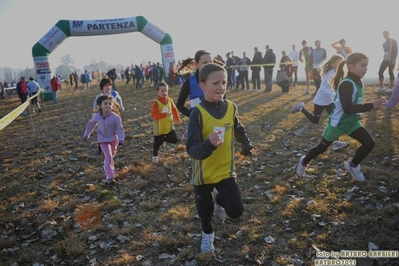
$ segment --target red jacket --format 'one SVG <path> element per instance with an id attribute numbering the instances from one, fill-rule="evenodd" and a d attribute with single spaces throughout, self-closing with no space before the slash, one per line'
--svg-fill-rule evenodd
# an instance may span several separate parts
<path id="1" fill-rule="evenodd" d="M 27 92 L 26 82 L 25 81 L 22 81 L 18 82 L 16 86 L 17 92 L 17 93 L 19 96 L 24 95 L 25 95 L 29 92 Z"/>
<path id="2" fill-rule="evenodd" d="M 50 82 L 51 86 L 51 90 L 55 92 L 56 91 L 58 91 L 61 86 L 61 85 L 58 80 L 57 78 L 53 78 L 53 80 L 52 78 Z"/>

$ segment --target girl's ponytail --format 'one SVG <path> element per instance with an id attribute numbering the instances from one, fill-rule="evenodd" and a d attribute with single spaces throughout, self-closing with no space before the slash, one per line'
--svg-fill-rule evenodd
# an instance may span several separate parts
<path id="1" fill-rule="evenodd" d="M 193 58 L 188 58 L 184 60 L 183 60 L 180 67 L 177 71 L 178 74 L 181 75 L 186 74 L 184 73 L 189 73 L 194 72 L 195 68 L 195 62 Z"/>
<path id="2" fill-rule="evenodd" d="M 344 59 L 343 61 L 341 61 L 337 68 L 337 70 L 335 76 L 333 78 L 331 83 L 336 93 L 338 86 L 343 78 L 345 74 L 343 68 L 346 62 Z"/>

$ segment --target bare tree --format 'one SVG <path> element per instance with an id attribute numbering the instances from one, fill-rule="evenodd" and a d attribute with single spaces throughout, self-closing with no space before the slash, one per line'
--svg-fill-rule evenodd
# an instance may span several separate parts
<path id="1" fill-rule="evenodd" d="M 14 73 L 13 69 L 9 68 L 11 67 L 7 67 L 5 68 L 4 69 L 4 73 L 5 79 L 7 82 L 11 82 L 15 77 L 16 76 L 12 74 L 14 74 L 13 71 Z"/>
<path id="2" fill-rule="evenodd" d="M 69 68 L 74 65 L 74 61 L 71 57 L 70 54 L 68 54 L 62 57 L 61 58 L 61 63 Z"/>
<path id="3" fill-rule="evenodd" d="M 27 66 L 24 70 L 20 71 L 19 70 L 19 75 L 17 76 L 23 76 L 27 78 L 31 76 L 35 77 L 33 76 L 35 76 L 35 72 L 34 68 L 30 68 Z M 18 79 L 19 81 L 19 78 Z"/>
<path id="4" fill-rule="evenodd" d="M 92 65 L 94 66 L 97 65 L 97 61 L 95 53 L 94 55 L 93 53 L 90 59 L 91 66 Z"/>

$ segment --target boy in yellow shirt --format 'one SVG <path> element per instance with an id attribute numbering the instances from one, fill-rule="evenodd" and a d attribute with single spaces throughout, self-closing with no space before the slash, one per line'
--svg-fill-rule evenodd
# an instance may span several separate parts
<path id="1" fill-rule="evenodd" d="M 178 125 L 182 123 L 177 109 L 172 99 L 168 95 L 168 84 L 164 82 L 158 82 L 156 85 L 157 94 L 157 98 L 152 105 L 151 116 L 153 119 L 153 133 L 154 137 L 153 150 L 153 154 L 152 161 L 157 164 L 158 160 L 158 153 L 159 149 L 163 142 L 176 143 L 178 142 L 178 138 L 174 127 L 174 123 Z"/>
<path id="2" fill-rule="evenodd" d="M 247 155 L 251 154 L 252 146 L 247 136 L 244 128 L 238 119 L 237 106 L 231 101 L 224 99 L 227 87 L 227 77 L 226 70 L 218 64 L 210 63 L 202 67 L 199 74 L 199 84 L 204 93 L 204 99 L 191 110 L 188 126 L 188 137 L 186 145 L 187 152 L 193 159 L 193 168 L 192 172 L 197 210 L 201 219 L 202 231 L 202 237 L 201 252 L 210 253 L 214 251 L 214 234 L 212 224 L 212 216 L 214 212 L 223 221 L 227 215 L 231 218 L 239 218 L 243 212 L 243 204 L 240 191 L 236 179 L 236 170 L 234 160 L 235 155 L 234 146 L 234 138 L 241 144 L 242 150 L 237 154 L 242 161 Z"/>

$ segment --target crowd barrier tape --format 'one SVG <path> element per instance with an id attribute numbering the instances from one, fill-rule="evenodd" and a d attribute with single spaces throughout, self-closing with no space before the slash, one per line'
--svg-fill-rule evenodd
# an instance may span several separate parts
<path id="1" fill-rule="evenodd" d="M 260 64 L 242 65 L 238 65 L 226 66 L 223 68 L 228 69 L 242 68 L 257 67 L 262 67 L 269 66 L 273 67 L 277 65 L 288 65 L 296 63 L 299 63 L 297 62 L 286 62 L 282 63 L 274 63 Z M 178 72 L 179 74 L 194 73 L 196 72 L 194 71 L 190 68 L 190 70 L 185 70 Z"/>
<path id="2" fill-rule="evenodd" d="M 226 66 L 224 67 L 225 69 L 234 68 L 254 67 L 262 67 L 269 66 L 274 67 L 276 65 L 291 65 L 299 62 L 285 62 L 283 63 L 271 63 L 263 64 L 245 65 L 240 65 Z M 191 68 L 190 70 L 185 70 L 178 72 L 179 74 L 194 73 L 195 71 L 194 72 Z"/>
<path id="3" fill-rule="evenodd" d="M 243 65 L 235 65 L 227 67 L 225 68 L 236 68 L 253 67 L 270 66 L 281 65 L 288 65 L 293 64 L 298 62 L 285 62 L 283 63 L 275 63 L 259 64 Z"/>
<path id="4" fill-rule="evenodd" d="M 18 117 L 29 105 L 31 100 L 38 96 L 40 92 L 40 89 L 36 94 L 28 98 L 27 100 L 12 111 L 2 118 L 0 120 L 0 131 L 2 130 Z"/>
<path id="5" fill-rule="evenodd" d="M 12 90 L 17 88 L 15 87 L 11 87 L 7 88 L 4 88 L 4 90 Z"/>

